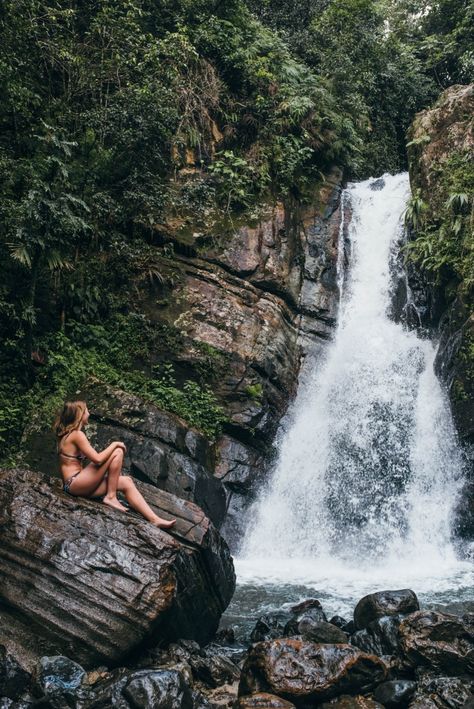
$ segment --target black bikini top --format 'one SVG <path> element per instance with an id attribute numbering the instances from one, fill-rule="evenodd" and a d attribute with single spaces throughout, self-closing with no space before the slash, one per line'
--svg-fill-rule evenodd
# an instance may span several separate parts
<path id="1" fill-rule="evenodd" d="M 60 450 L 59 444 L 59 440 L 57 444 L 57 449 L 58 455 L 61 455 L 66 457 L 75 459 L 81 461 L 85 459 L 86 457 L 82 452 L 77 455 L 68 454 Z M 66 434 L 65 435 L 66 438 L 68 436 L 70 432 Z"/>

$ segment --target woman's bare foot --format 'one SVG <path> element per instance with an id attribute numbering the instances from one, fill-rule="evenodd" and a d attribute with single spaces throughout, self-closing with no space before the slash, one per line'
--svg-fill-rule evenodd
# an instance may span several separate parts
<path id="1" fill-rule="evenodd" d="M 123 512 L 128 512 L 128 510 L 125 506 L 121 504 L 117 498 L 118 497 L 107 497 L 106 495 L 103 499 L 103 503 L 110 506 Z"/>
<path id="2" fill-rule="evenodd" d="M 170 520 L 166 520 L 157 516 L 156 515 L 156 519 L 150 520 L 153 525 L 163 529 L 167 529 L 175 525 L 176 521 L 176 519 L 174 518 Z"/>

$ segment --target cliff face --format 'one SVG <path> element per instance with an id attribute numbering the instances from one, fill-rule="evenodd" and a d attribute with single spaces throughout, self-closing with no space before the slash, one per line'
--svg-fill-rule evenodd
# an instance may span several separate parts
<path id="1" fill-rule="evenodd" d="M 300 364 L 309 347 L 324 346 L 335 324 L 338 300 L 337 277 L 337 247 L 341 217 L 339 204 L 341 173 L 335 170 L 315 192 L 311 208 L 290 208 L 278 203 L 260 223 L 237 225 L 233 231 L 211 235 L 193 234 L 184 246 L 178 239 L 174 245 L 173 273 L 166 274 L 173 287 L 166 298 L 150 289 L 138 305 L 151 323 L 179 330 L 187 345 L 170 357 L 176 369 L 184 375 L 198 368 L 213 367 L 219 359 L 215 391 L 227 417 L 222 437 L 212 444 L 184 421 L 130 395 L 95 382 L 88 382 L 81 394 L 90 402 L 92 440 L 99 448 L 111 439 L 124 439 L 128 447 L 126 466 L 141 479 L 201 505 L 235 548 L 245 523 L 244 511 L 264 470 L 279 422 L 295 390 Z M 42 432 L 31 435 L 25 442 L 30 464 L 50 474 L 56 465 L 53 441 Z"/>
<path id="2" fill-rule="evenodd" d="M 414 289 L 421 297 L 426 325 L 435 331 L 440 342 L 435 364 L 436 372 L 446 384 L 456 425 L 470 465 L 467 483 L 460 504 L 457 528 L 462 536 L 474 537 L 474 321 L 472 284 L 468 283 L 456 262 L 446 259 L 446 263 L 435 278 L 429 274 L 418 271 Z M 417 115 L 410 130 L 409 162 L 412 191 L 419 190 L 419 195 L 427 207 L 428 221 L 434 235 L 443 228 L 443 210 L 452 198 L 454 182 L 448 179 L 455 155 L 460 164 L 465 161 L 465 170 L 471 165 L 474 143 L 474 85 L 452 87 L 443 92 L 434 107 Z M 446 229 L 442 239 L 461 240 L 461 234 Z M 469 233 L 465 242 L 472 250 L 472 214 Z M 473 187 L 471 183 L 468 188 L 471 210 Z M 452 253 L 462 252 L 459 244 L 454 243 Z M 439 249 L 441 241 L 433 241 L 433 250 Z M 415 240 L 420 236 L 414 233 Z"/>

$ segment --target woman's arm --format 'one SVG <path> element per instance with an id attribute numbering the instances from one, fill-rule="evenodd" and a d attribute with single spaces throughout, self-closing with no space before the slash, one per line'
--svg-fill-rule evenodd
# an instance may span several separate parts
<path id="1" fill-rule="evenodd" d="M 116 448 L 122 448 L 125 452 L 125 445 L 123 442 L 117 441 L 112 442 L 109 446 L 102 451 L 98 453 L 91 445 L 83 431 L 75 431 L 69 438 L 90 461 L 97 465 L 103 464 L 110 456 Z"/>

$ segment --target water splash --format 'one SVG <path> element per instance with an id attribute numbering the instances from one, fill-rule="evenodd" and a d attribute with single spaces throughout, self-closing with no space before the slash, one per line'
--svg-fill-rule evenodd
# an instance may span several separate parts
<path id="1" fill-rule="evenodd" d="M 390 264 L 402 231 L 401 216 L 409 194 L 408 175 L 402 174 L 350 185 L 343 198 L 351 203 L 352 219 L 349 228 L 352 255 L 350 272 L 345 280 L 338 329 L 324 361 L 307 361 L 296 399 L 280 433 L 280 456 L 272 477 L 252 511 L 253 525 L 249 528 L 237 566 L 240 581 L 287 582 L 320 585 L 338 585 L 340 595 L 345 584 L 373 591 L 375 586 L 430 585 L 436 577 L 443 588 L 450 573 L 462 585 L 462 573 L 472 574 L 472 567 L 458 560 L 452 544 L 450 522 L 463 477 L 463 463 L 450 412 L 449 403 L 433 371 L 434 345 L 390 320 Z"/>

